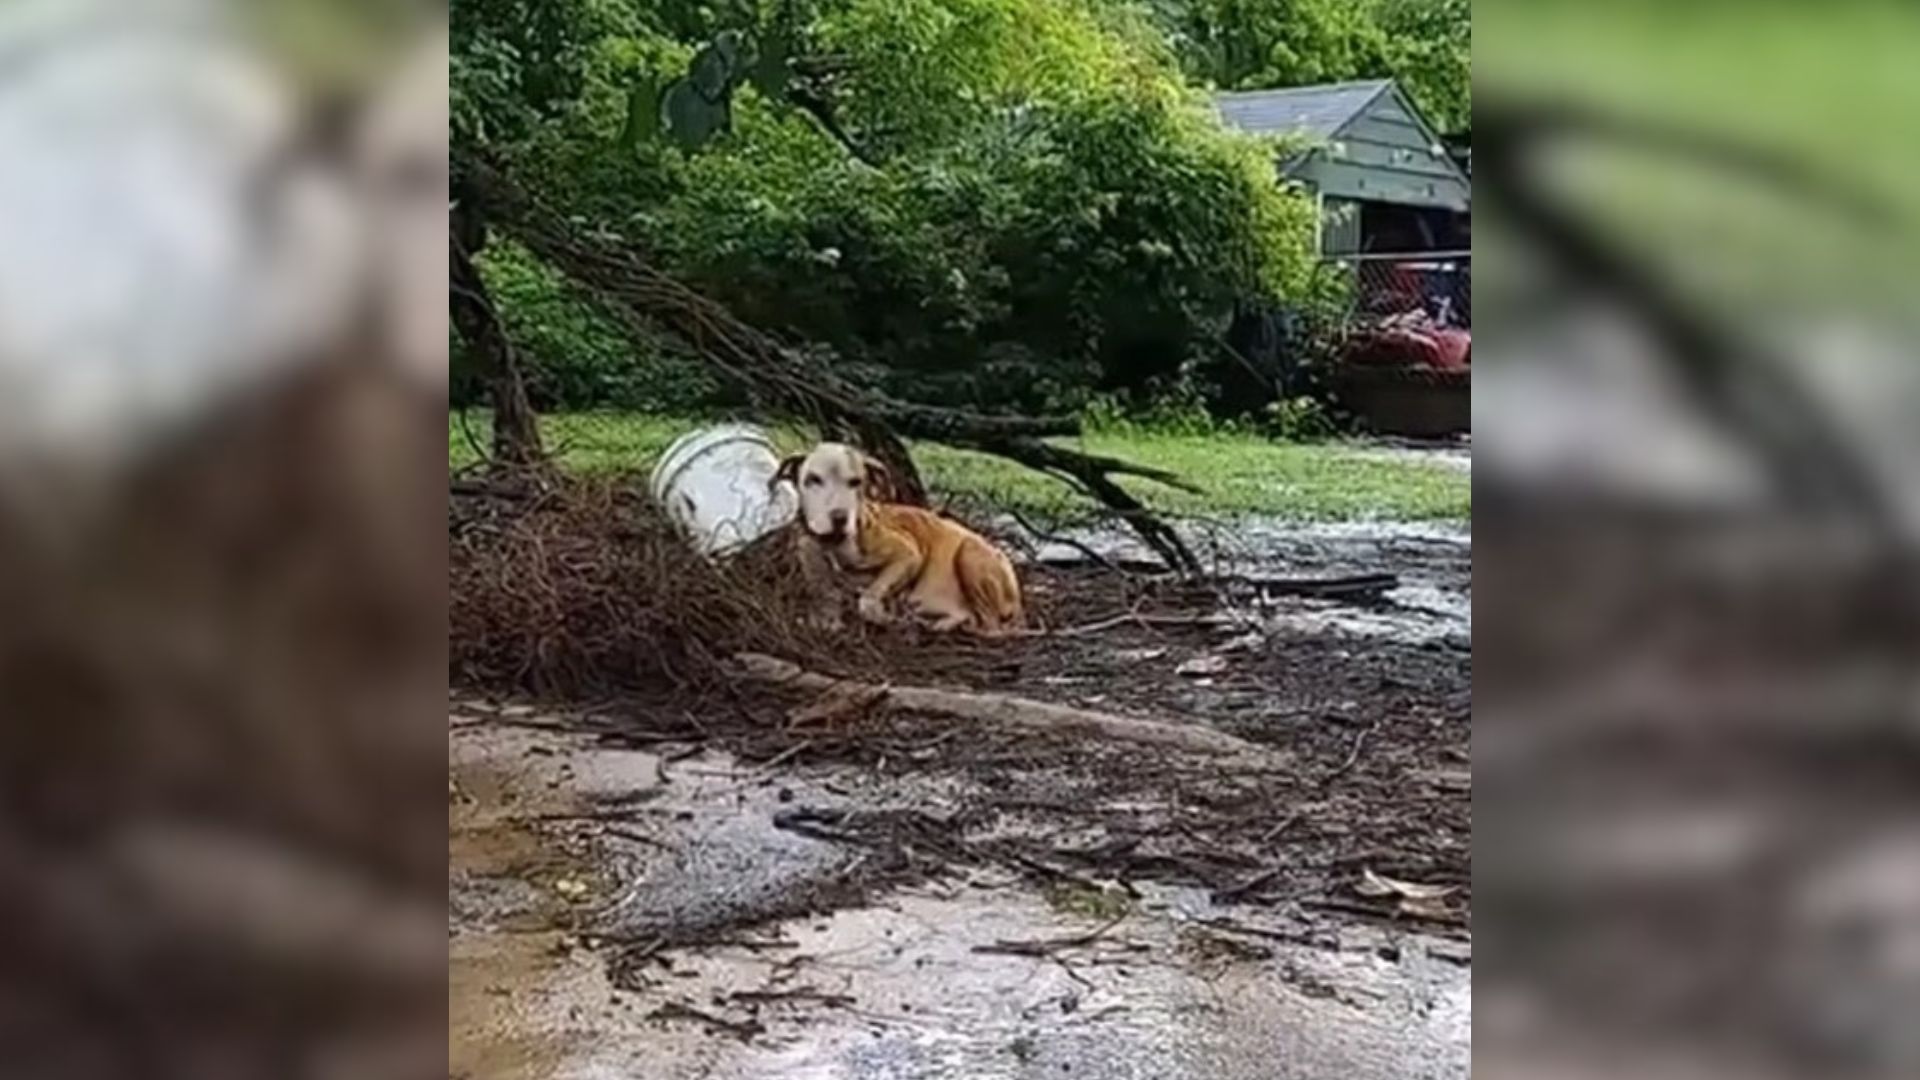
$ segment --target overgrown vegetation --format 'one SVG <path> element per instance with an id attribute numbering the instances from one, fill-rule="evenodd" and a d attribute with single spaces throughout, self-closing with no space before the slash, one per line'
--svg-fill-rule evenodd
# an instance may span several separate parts
<path id="1" fill-rule="evenodd" d="M 1445 0 L 1173 0 L 1148 7 L 1090 0 L 744 0 L 708 5 L 662 0 L 463 0 L 456 12 L 452 89 L 455 140 L 506 161 L 549 202 L 651 250 L 664 268 L 759 326 L 826 350 L 840 369 L 900 397 L 958 405 L 1043 411 L 1080 408 L 1100 397 L 1138 404 L 1180 394 L 1234 360 L 1221 338 L 1237 305 L 1312 307 L 1322 292 L 1314 274 L 1312 204 L 1274 183 L 1271 148 L 1221 130 L 1204 90 L 1395 74 L 1446 124 L 1465 122 L 1466 5 Z M 639 347 L 522 251 L 495 243 L 480 259 L 505 324 L 529 367 L 536 408 L 687 408 L 711 401 L 713 390 L 694 364 L 665 347 Z M 692 150 L 658 132 L 684 115 L 689 81 L 724 94 L 698 121 L 712 127 Z M 723 39 L 739 52 L 737 80 L 710 61 Z"/>

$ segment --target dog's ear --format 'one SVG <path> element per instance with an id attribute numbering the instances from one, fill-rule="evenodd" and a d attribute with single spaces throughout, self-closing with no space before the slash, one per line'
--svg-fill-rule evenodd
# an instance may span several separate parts
<path id="1" fill-rule="evenodd" d="M 793 454 L 782 459 L 768 484 L 769 491 L 777 490 L 780 483 L 784 481 L 792 483 L 798 486 L 799 472 L 805 456 L 798 454 Z"/>
<path id="2" fill-rule="evenodd" d="M 890 502 L 897 500 L 897 490 L 892 472 L 886 465 L 863 453 L 860 457 L 863 478 L 876 500 Z"/>

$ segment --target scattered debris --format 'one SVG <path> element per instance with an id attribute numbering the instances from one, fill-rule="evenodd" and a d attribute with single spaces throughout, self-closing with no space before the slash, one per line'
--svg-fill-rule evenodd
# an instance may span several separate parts
<path id="1" fill-rule="evenodd" d="M 806 671 L 795 664 L 769 656 L 747 653 L 734 657 L 741 673 L 756 681 L 809 692 L 871 693 L 877 690 L 881 697 L 904 709 L 1067 734 L 1091 735 L 1131 742 L 1173 746 L 1196 752 L 1263 757 L 1268 753 L 1251 742 L 1211 729 L 1198 720 L 1182 723 L 1135 718 L 996 693 L 947 690 L 928 687 L 876 687 Z"/>
<path id="2" fill-rule="evenodd" d="M 658 1007 L 649 1014 L 649 1019 L 661 1021 L 682 1020 L 694 1021 L 744 1041 L 749 1040 L 764 1033 L 766 1029 L 758 1020 L 750 1019 L 739 1021 L 729 1020 L 701 1010 L 682 1002 L 674 1001 Z"/>
<path id="3" fill-rule="evenodd" d="M 858 716 L 886 699 L 891 689 L 884 684 L 866 684 L 850 682 L 840 682 L 827 687 L 812 703 L 788 712 L 789 726 L 798 727 L 815 724 L 836 723 Z"/>
<path id="4" fill-rule="evenodd" d="M 797 987 L 791 989 L 775 990 L 735 991 L 727 994 L 726 999 L 731 1002 L 755 1005 L 770 1003 L 809 1003 L 835 1007 L 852 1007 L 857 1000 L 850 995 L 821 991 L 812 987 Z"/>
<path id="5" fill-rule="evenodd" d="M 1048 956 L 1062 950 L 1084 947 L 1102 939 L 1106 934 L 1127 919 L 1128 915 L 1124 913 L 1086 933 L 1047 939 L 1021 940 L 1001 940 L 990 944 L 973 946 L 972 951 L 977 953 L 1028 956 Z"/>
<path id="6" fill-rule="evenodd" d="M 1215 675 L 1227 671 L 1229 664 L 1228 660 L 1223 656 L 1213 654 L 1193 658 L 1179 664 L 1175 670 L 1176 674 L 1189 677 Z"/>
<path id="7" fill-rule="evenodd" d="M 1446 897 L 1457 891 L 1456 887 L 1415 883 L 1403 881 L 1381 875 L 1370 869 L 1364 869 L 1360 880 L 1354 886 L 1355 892 L 1363 896 L 1374 897 L 1396 896 L 1404 900 L 1434 900 Z"/>

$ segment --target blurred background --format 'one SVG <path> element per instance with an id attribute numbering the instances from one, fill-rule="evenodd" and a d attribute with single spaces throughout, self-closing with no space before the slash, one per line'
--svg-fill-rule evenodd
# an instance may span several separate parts
<path id="1" fill-rule="evenodd" d="M 445 1002 L 439 687 L 445 662 L 443 560 L 447 104 L 444 6 L 363 0 L 14 0 L 0 8 L 0 927 L 0 1060 L 16 1076 L 416 1076 L 438 1069 Z M 1480 1066 L 1491 1076 L 1911 1076 L 1920 1067 L 1920 728 L 1912 551 L 1920 517 L 1920 377 L 1914 362 L 1920 15 L 1910 4 L 1480 0 L 1471 146 L 1482 184 L 1482 352 L 1473 419 L 1479 448 L 1482 666 L 1477 713 Z"/>
<path id="2" fill-rule="evenodd" d="M 1476 1064 L 1489 1076 L 1911 1076 L 1920 1070 L 1920 772 L 1914 576 L 1920 385 L 1914 354 L 1915 144 L 1920 75 L 1908 60 L 1920 12 L 1898 4 L 1481 2 L 1475 6 L 1475 163 L 1479 173 L 1482 346 L 1473 416 L 1479 455 L 1480 666 L 1475 705 L 1476 889 L 1484 941 L 1477 967 Z"/>
<path id="3" fill-rule="evenodd" d="M 17 1077 L 438 1077 L 445 1012 L 443 753 L 438 717 L 444 656 L 444 554 L 436 519 L 444 502 L 446 106 L 444 12 L 425 5 L 280 2 L 19 0 L 0 6 L 0 929 L 0 1070 Z"/>

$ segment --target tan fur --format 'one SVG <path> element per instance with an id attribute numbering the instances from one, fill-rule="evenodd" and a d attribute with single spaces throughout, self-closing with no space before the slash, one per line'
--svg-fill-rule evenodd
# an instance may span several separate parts
<path id="1" fill-rule="evenodd" d="M 1011 560 L 991 543 L 963 525 L 921 508 L 880 501 L 874 494 L 884 482 L 884 472 L 855 449 L 826 442 L 804 457 L 783 462 L 779 477 L 800 484 L 802 506 L 796 525 L 807 535 L 800 542 L 825 550 L 839 568 L 875 574 L 860 596 L 859 612 L 868 621 L 887 622 L 889 600 L 905 589 L 909 605 L 937 631 L 964 629 L 990 637 L 1020 629 L 1024 616 L 1021 588 Z M 836 522 L 844 522 L 850 514 L 852 527 L 837 533 Z"/>

